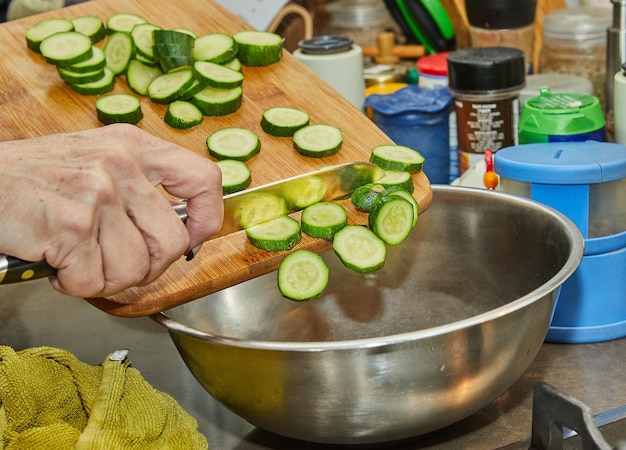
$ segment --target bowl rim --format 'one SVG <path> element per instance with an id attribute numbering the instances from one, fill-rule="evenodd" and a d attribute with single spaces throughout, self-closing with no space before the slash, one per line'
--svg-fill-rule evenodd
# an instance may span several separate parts
<path id="1" fill-rule="evenodd" d="M 151 319 L 163 326 L 170 332 L 213 343 L 242 348 L 282 351 L 317 352 L 333 350 L 351 350 L 381 347 L 448 334 L 472 327 L 508 315 L 533 303 L 559 288 L 574 272 L 582 261 L 585 243 L 581 232 L 571 219 L 564 214 L 549 206 L 531 199 L 500 191 L 488 191 L 483 189 L 446 185 L 432 185 L 433 192 L 461 192 L 465 195 L 476 196 L 492 196 L 537 209 L 561 222 L 572 247 L 569 257 L 557 273 L 539 287 L 525 295 L 496 308 L 465 319 L 425 329 L 377 337 L 334 341 L 309 341 L 305 342 L 261 341 L 217 335 L 182 324 L 167 315 L 167 310 L 150 315 Z"/>

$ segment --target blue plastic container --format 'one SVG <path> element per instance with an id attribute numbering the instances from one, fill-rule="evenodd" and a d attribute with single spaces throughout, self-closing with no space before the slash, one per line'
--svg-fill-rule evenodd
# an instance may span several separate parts
<path id="1" fill-rule="evenodd" d="M 365 99 L 365 106 L 371 108 L 373 114 L 372 118 L 379 128 L 397 144 L 407 146 L 421 153 L 425 160 L 423 170 L 432 184 L 448 184 L 450 180 L 450 159 L 449 118 L 452 98 L 447 87 L 437 88 L 425 88 L 418 86 L 410 85 L 387 95 L 372 94 Z"/>
<path id="2" fill-rule="evenodd" d="M 569 217 L 577 225 L 585 239 L 585 252 L 579 267 L 563 285 L 546 340 L 550 342 L 571 343 L 597 342 L 626 337 L 626 146 L 598 141 L 581 142 L 560 142 L 520 145 L 506 148 L 495 153 L 494 160 L 495 171 L 500 177 L 501 186 L 503 191 L 527 197 L 553 207 Z"/>

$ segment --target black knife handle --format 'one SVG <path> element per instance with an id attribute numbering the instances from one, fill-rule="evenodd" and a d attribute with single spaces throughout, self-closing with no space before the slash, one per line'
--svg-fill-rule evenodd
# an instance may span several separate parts
<path id="1" fill-rule="evenodd" d="M 56 269 L 52 268 L 45 260 L 33 262 L 21 260 L 21 259 L 6 255 L 0 255 L 0 284 L 6 284 L 27 281 L 47 277 L 56 273 Z"/>
<path id="2" fill-rule="evenodd" d="M 50 266 L 45 260 L 33 262 L 22 260 L 18 258 L 0 253 L 0 284 L 7 284 L 20 282 L 43 278 L 56 274 L 56 269 Z M 176 212 L 181 220 L 186 221 L 187 216 L 185 203 L 180 203 L 173 206 L 174 211 Z"/>

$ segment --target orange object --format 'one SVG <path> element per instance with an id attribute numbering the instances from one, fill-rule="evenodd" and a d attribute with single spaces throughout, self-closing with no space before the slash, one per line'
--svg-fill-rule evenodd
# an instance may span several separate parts
<path id="1" fill-rule="evenodd" d="M 490 190 L 495 190 L 499 183 L 499 179 L 498 175 L 494 172 L 493 157 L 493 152 L 490 150 L 486 150 L 485 153 L 486 171 L 483 177 L 483 182 L 486 188 Z"/>

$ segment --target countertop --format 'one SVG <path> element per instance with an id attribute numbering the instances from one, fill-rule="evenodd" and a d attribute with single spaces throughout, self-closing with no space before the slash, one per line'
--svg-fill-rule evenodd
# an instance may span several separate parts
<path id="1" fill-rule="evenodd" d="M 64 296 L 55 292 L 45 279 L 31 282 L 0 287 L 0 344 L 11 346 L 17 350 L 37 346 L 51 346 L 69 350 L 85 363 L 98 364 L 111 352 L 118 349 L 128 349 L 131 362 L 155 388 L 171 395 L 198 421 L 200 429 L 207 437 L 211 450 L 305 449 L 310 450 L 336 448 L 284 438 L 256 428 L 232 413 L 211 398 L 190 374 L 165 330 L 149 318 L 121 318 L 104 313 L 82 300 Z M 626 404 L 626 338 L 607 342 L 588 344 L 544 344 L 531 366 L 513 386 L 493 403 L 469 418 L 433 434 L 388 446 L 395 449 L 494 449 L 516 443 L 531 435 L 532 389 L 536 382 L 545 381 L 557 389 L 585 403 L 597 414 Z"/>

